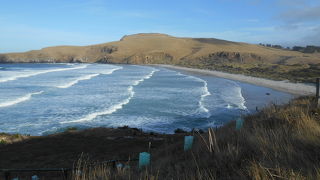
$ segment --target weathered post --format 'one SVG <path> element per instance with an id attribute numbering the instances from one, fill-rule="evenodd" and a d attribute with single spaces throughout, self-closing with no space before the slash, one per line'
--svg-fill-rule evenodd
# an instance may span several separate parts
<path id="1" fill-rule="evenodd" d="M 30 178 L 33 180 L 39 180 L 39 177 L 36 175 L 34 175 Z"/>
<path id="2" fill-rule="evenodd" d="M 316 107 L 319 108 L 320 106 L 319 89 L 320 91 L 320 78 L 317 78 L 316 81 Z"/>
<path id="3" fill-rule="evenodd" d="M 192 147 L 193 142 L 194 138 L 193 136 L 185 136 L 184 139 L 184 151 L 187 151 L 191 149 Z"/>
<path id="4" fill-rule="evenodd" d="M 150 165 L 150 154 L 146 152 L 143 152 L 139 154 L 139 169 L 144 168 L 142 167 L 146 167 Z"/>

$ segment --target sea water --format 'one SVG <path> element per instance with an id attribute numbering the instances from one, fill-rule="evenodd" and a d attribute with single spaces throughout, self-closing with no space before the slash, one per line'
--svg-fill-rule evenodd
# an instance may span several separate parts
<path id="1" fill-rule="evenodd" d="M 215 77 L 176 71 L 158 67 L 130 65 L 84 64 L 0 64 L 0 132 L 29 134 L 34 135 L 43 135 L 62 131 L 69 127 L 85 128 L 98 127 L 113 127 L 126 126 L 163 133 L 173 133 L 176 128 L 187 130 L 195 128 L 204 129 L 223 125 L 248 113 L 253 113 L 258 109 L 271 103 L 286 103 L 291 99 L 292 95 L 267 88 L 252 85 Z"/>

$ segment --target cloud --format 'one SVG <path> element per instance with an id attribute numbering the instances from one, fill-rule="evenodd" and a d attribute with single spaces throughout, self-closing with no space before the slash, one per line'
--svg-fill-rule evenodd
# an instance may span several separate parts
<path id="1" fill-rule="evenodd" d="M 311 32 L 302 38 L 304 42 L 308 42 L 304 44 L 309 45 L 320 45 L 320 26 L 314 28 L 310 31 Z"/>
<path id="2" fill-rule="evenodd" d="M 279 0 L 276 2 L 277 4 L 278 5 L 289 8 L 293 8 L 297 7 L 301 8 L 302 7 L 307 6 L 307 4 L 308 0 Z"/>
<path id="3" fill-rule="evenodd" d="M 320 6 L 315 6 L 317 7 L 311 7 L 297 8 L 291 9 L 279 15 L 279 18 L 283 20 L 284 22 L 291 23 L 303 22 L 318 21 L 320 20 Z"/>

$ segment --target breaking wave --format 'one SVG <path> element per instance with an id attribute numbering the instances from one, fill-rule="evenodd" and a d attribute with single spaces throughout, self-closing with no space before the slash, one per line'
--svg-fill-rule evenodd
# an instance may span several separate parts
<path id="1" fill-rule="evenodd" d="M 42 93 L 44 92 L 42 91 L 33 93 L 26 94 L 26 95 L 10 101 L 5 101 L 7 102 L 0 103 L 0 106 L 1 108 L 4 107 L 12 106 L 19 103 L 26 101 L 31 99 L 33 95 L 43 94 Z"/>
<path id="2" fill-rule="evenodd" d="M 206 97 L 211 95 L 211 94 L 208 89 L 208 86 L 207 81 L 204 80 L 200 78 L 193 76 L 181 74 L 182 73 L 178 72 L 177 75 L 184 76 L 195 80 L 199 82 L 203 83 L 202 89 L 202 93 L 198 102 L 198 108 L 196 112 L 198 114 L 207 118 L 209 118 L 211 115 L 210 111 L 206 108 L 205 103 L 204 105 L 205 99 Z"/>
<path id="3" fill-rule="evenodd" d="M 119 67 L 112 69 L 106 72 L 100 73 L 103 74 L 108 75 L 113 73 L 115 71 L 123 69 L 123 67 Z"/>
<path id="4" fill-rule="evenodd" d="M 74 67 L 68 68 L 64 68 L 54 69 L 39 71 L 34 72 L 30 73 L 17 75 L 13 76 L 0 79 L 0 83 L 6 82 L 8 81 L 12 81 L 16 80 L 20 78 L 25 78 L 38 75 L 52 72 L 66 71 L 78 69 L 83 69 L 87 67 L 89 65 L 83 65 L 81 66 Z"/>
<path id="5" fill-rule="evenodd" d="M 90 79 L 99 75 L 101 74 L 90 74 L 88 75 L 82 76 L 77 79 L 74 80 L 66 84 L 58 86 L 55 87 L 60 88 L 68 88 L 76 84 L 80 81 L 86 80 L 90 80 Z"/>
<path id="6" fill-rule="evenodd" d="M 129 86 L 127 90 L 129 95 L 126 99 L 114 105 L 103 111 L 91 113 L 84 117 L 80 119 L 76 120 L 61 122 L 60 122 L 61 124 L 72 123 L 83 122 L 90 121 L 101 115 L 106 115 L 111 114 L 123 108 L 123 106 L 129 103 L 132 98 L 133 98 L 135 93 L 134 88 L 134 86 L 136 86 L 140 84 L 142 82 L 147 79 L 150 79 L 153 75 L 153 74 L 159 70 L 155 69 L 153 71 L 139 80 L 135 81 L 134 81 L 133 85 Z"/>

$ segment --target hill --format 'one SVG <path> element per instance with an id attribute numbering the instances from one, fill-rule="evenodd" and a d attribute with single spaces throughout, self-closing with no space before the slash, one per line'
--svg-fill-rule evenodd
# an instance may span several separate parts
<path id="1" fill-rule="evenodd" d="M 244 74 L 281 80 L 286 79 L 293 81 L 311 81 L 314 77 L 319 76 L 320 68 L 318 64 L 320 63 L 320 54 L 316 53 L 308 54 L 300 52 L 244 43 L 228 41 L 210 38 L 181 38 L 170 36 L 165 34 L 149 33 L 144 33 L 125 36 L 119 41 L 89 46 L 61 46 L 45 48 L 22 53 L 16 53 L 0 54 L 0 62 L 46 62 L 50 63 L 57 62 L 76 62 L 91 63 L 95 62 L 106 63 L 147 64 L 170 64 L 191 67 L 211 69 Z"/>
<path id="2" fill-rule="evenodd" d="M 319 109 L 314 108 L 314 98 L 298 98 L 285 105 L 273 105 L 258 112 L 258 113 L 245 116 L 242 128 L 236 129 L 236 123 L 232 122 L 222 127 L 203 133 L 195 131 L 190 133 L 182 132 L 178 134 L 168 135 L 142 132 L 137 129 L 131 129 L 127 127 L 116 129 L 99 128 L 80 131 L 72 129 L 63 133 L 37 137 L 28 137 L 24 139 L 16 135 L 8 135 L 8 139 L 17 138 L 15 142 L 4 140 L 0 145 L 0 168 L 72 168 L 77 160 L 83 155 L 82 162 L 75 166 L 81 171 L 74 171 L 74 180 L 87 179 L 211 179 L 320 179 L 320 167 L 319 163 L 320 157 L 320 123 Z M 141 151 L 147 151 L 151 153 L 151 166 L 147 171 L 137 169 L 137 161 L 129 161 L 137 158 Z M 195 135 L 195 140 L 191 151 L 183 152 L 183 140 L 185 135 Z M 104 162 L 111 159 L 120 159 L 122 163 L 130 164 L 131 169 L 111 169 L 112 164 Z M 51 179 L 52 174 L 40 174 L 40 179 Z M 25 172 L 14 172 L 11 177 L 18 177 L 18 173 L 22 176 Z M 33 172 L 30 176 L 40 172 Z M 0 173 L 0 178 L 4 176 Z"/>

